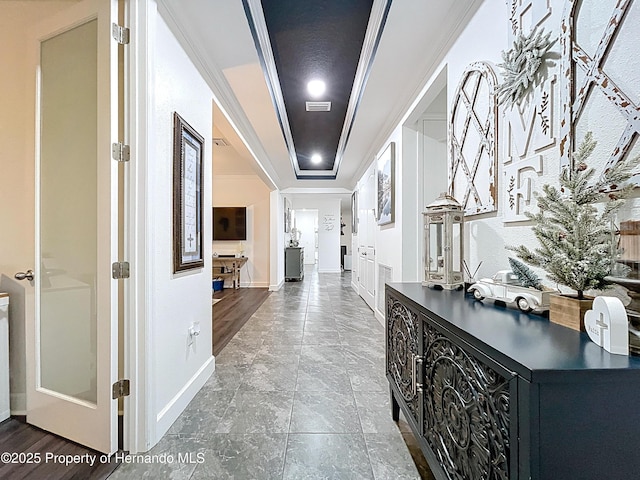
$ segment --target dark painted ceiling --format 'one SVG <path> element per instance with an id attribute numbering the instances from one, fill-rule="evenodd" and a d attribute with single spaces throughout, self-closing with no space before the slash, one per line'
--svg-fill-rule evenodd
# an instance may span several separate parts
<path id="1" fill-rule="evenodd" d="M 351 99 L 352 92 L 357 98 L 361 93 L 366 75 L 360 86 L 354 90 L 354 82 L 364 43 L 374 0 L 261 0 L 263 20 L 244 1 L 247 16 L 270 88 L 297 178 L 334 179 L 357 109 L 352 106 L 349 110 L 350 101 L 357 107 L 358 98 Z M 326 92 L 318 98 L 311 97 L 307 90 L 308 81 L 317 79 L 324 81 L 326 85 Z M 307 111 L 306 105 L 307 101 L 318 102 L 331 102 L 330 111 Z M 261 30 L 267 29 L 271 53 L 261 45 L 258 38 Z M 274 64 L 277 78 L 269 77 L 269 63 Z M 317 165 L 310 160 L 314 154 L 322 156 L 322 162 Z M 379 40 L 384 24 L 383 20 L 374 38 Z M 364 68 L 368 69 L 373 59 L 372 54 Z M 390 0 L 386 4 L 385 13 L 390 6 Z"/>

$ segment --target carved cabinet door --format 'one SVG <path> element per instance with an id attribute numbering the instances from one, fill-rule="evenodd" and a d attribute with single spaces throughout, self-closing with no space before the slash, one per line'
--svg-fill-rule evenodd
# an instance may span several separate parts
<path id="1" fill-rule="evenodd" d="M 387 334 L 386 349 L 386 373 L 396 400 L 404 405 L 403 411 L 408 417 L 407 419 L 416 432 L 421 432 L 421 400 L 422 396 L 421 383 L 422 374 L 421 339 L 421 328 L 417 312 L 392 296 L 388 294 L 386 309 Z"/>
<path id="2" fill-rule="evenodd" d="M 453 337 L 450 332 L 441 331 L 429 318 L 422 315 L 422 327 L 424 360 L 423 437 L 435 455 L 447 478 L 459 480 L 474 479 L 508 480 L 517 477 L 517 376 L 462 341 Z"/>

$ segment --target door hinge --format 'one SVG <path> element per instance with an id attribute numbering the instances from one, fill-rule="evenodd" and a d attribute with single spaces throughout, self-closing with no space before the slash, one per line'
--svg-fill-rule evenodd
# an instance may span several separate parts
<path id="1" fill-rule="evenodd" d="M 130 267 L 129 262 L 114 262 L 112 265 L 112 279 L 125 279 L 130 277 Z"/>
<path id="2" fill-rule="evenodd" d="M 112 34 L 114 39 L 120 44 L 124 45 L 129 44 L 130 38 L 130 32 L 129 28 L 121 26 L 113 22 L 112 27 Z"/>
<path id="3" fill-rule="evenodd" d="M 120 142 L 112 143 L 112 158 L 120 162 L 128 162 L 130 159 L 130 146 Z"/>
<path id="4" fill-rule="evenodd" d="M 112 389 L 112 399 L 116 399 L 131 395 L 130 394 L 130 379 L 121 379 L 114 383 Z"/>

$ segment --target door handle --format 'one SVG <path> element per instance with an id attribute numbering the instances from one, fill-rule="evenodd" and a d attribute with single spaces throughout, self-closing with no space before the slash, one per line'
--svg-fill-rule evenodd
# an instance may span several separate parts
<path id="1" fill-rule="evenodd" d="M 25 272 L 17 272 L 14 276 L 15 279 L 20 280 L 24 280 L 26 279 L 30 281 L 33 281 L 34 277 L 34 271 L 30 269 Z"/>
<path id="2" fill-rule="evenodd" d="M 411 383 L 412 387 L 412 391 L 414 398 L 418 393 L 422 393 L 423 389 L 423 384 L 418 382 L 418 368 L 420 368 L 423 362 L 423 358 L 420 356 L 412 353 Z"/>

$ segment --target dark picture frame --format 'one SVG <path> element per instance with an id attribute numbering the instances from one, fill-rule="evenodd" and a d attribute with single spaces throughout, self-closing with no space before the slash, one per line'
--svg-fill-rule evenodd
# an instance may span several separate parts
<path id="1" fill-rule="evenodd" d="M 173 181 L 174 188 L 173 195 L 173 229 L 174 273 L 204 267 L 203 248 L 203 160 L 204 138 L 175 111 L 173 117 L 174 128 L 173 161 L 174 176 Z"/>
<path id="2" fill-rule="evenodd" d="M 351 205 L 352 223 L 351 228 L 352 226 L 352 234 L 357 234 L 358 232 L 358 191 L 356 190 L 352 193 L 351 200 Z"/>
<path id="3" fill-rule="evenodd" d="M 390 142 L 377 161 L 377 225 L 383 225 L 395 222 L 395 142 Z"/>

